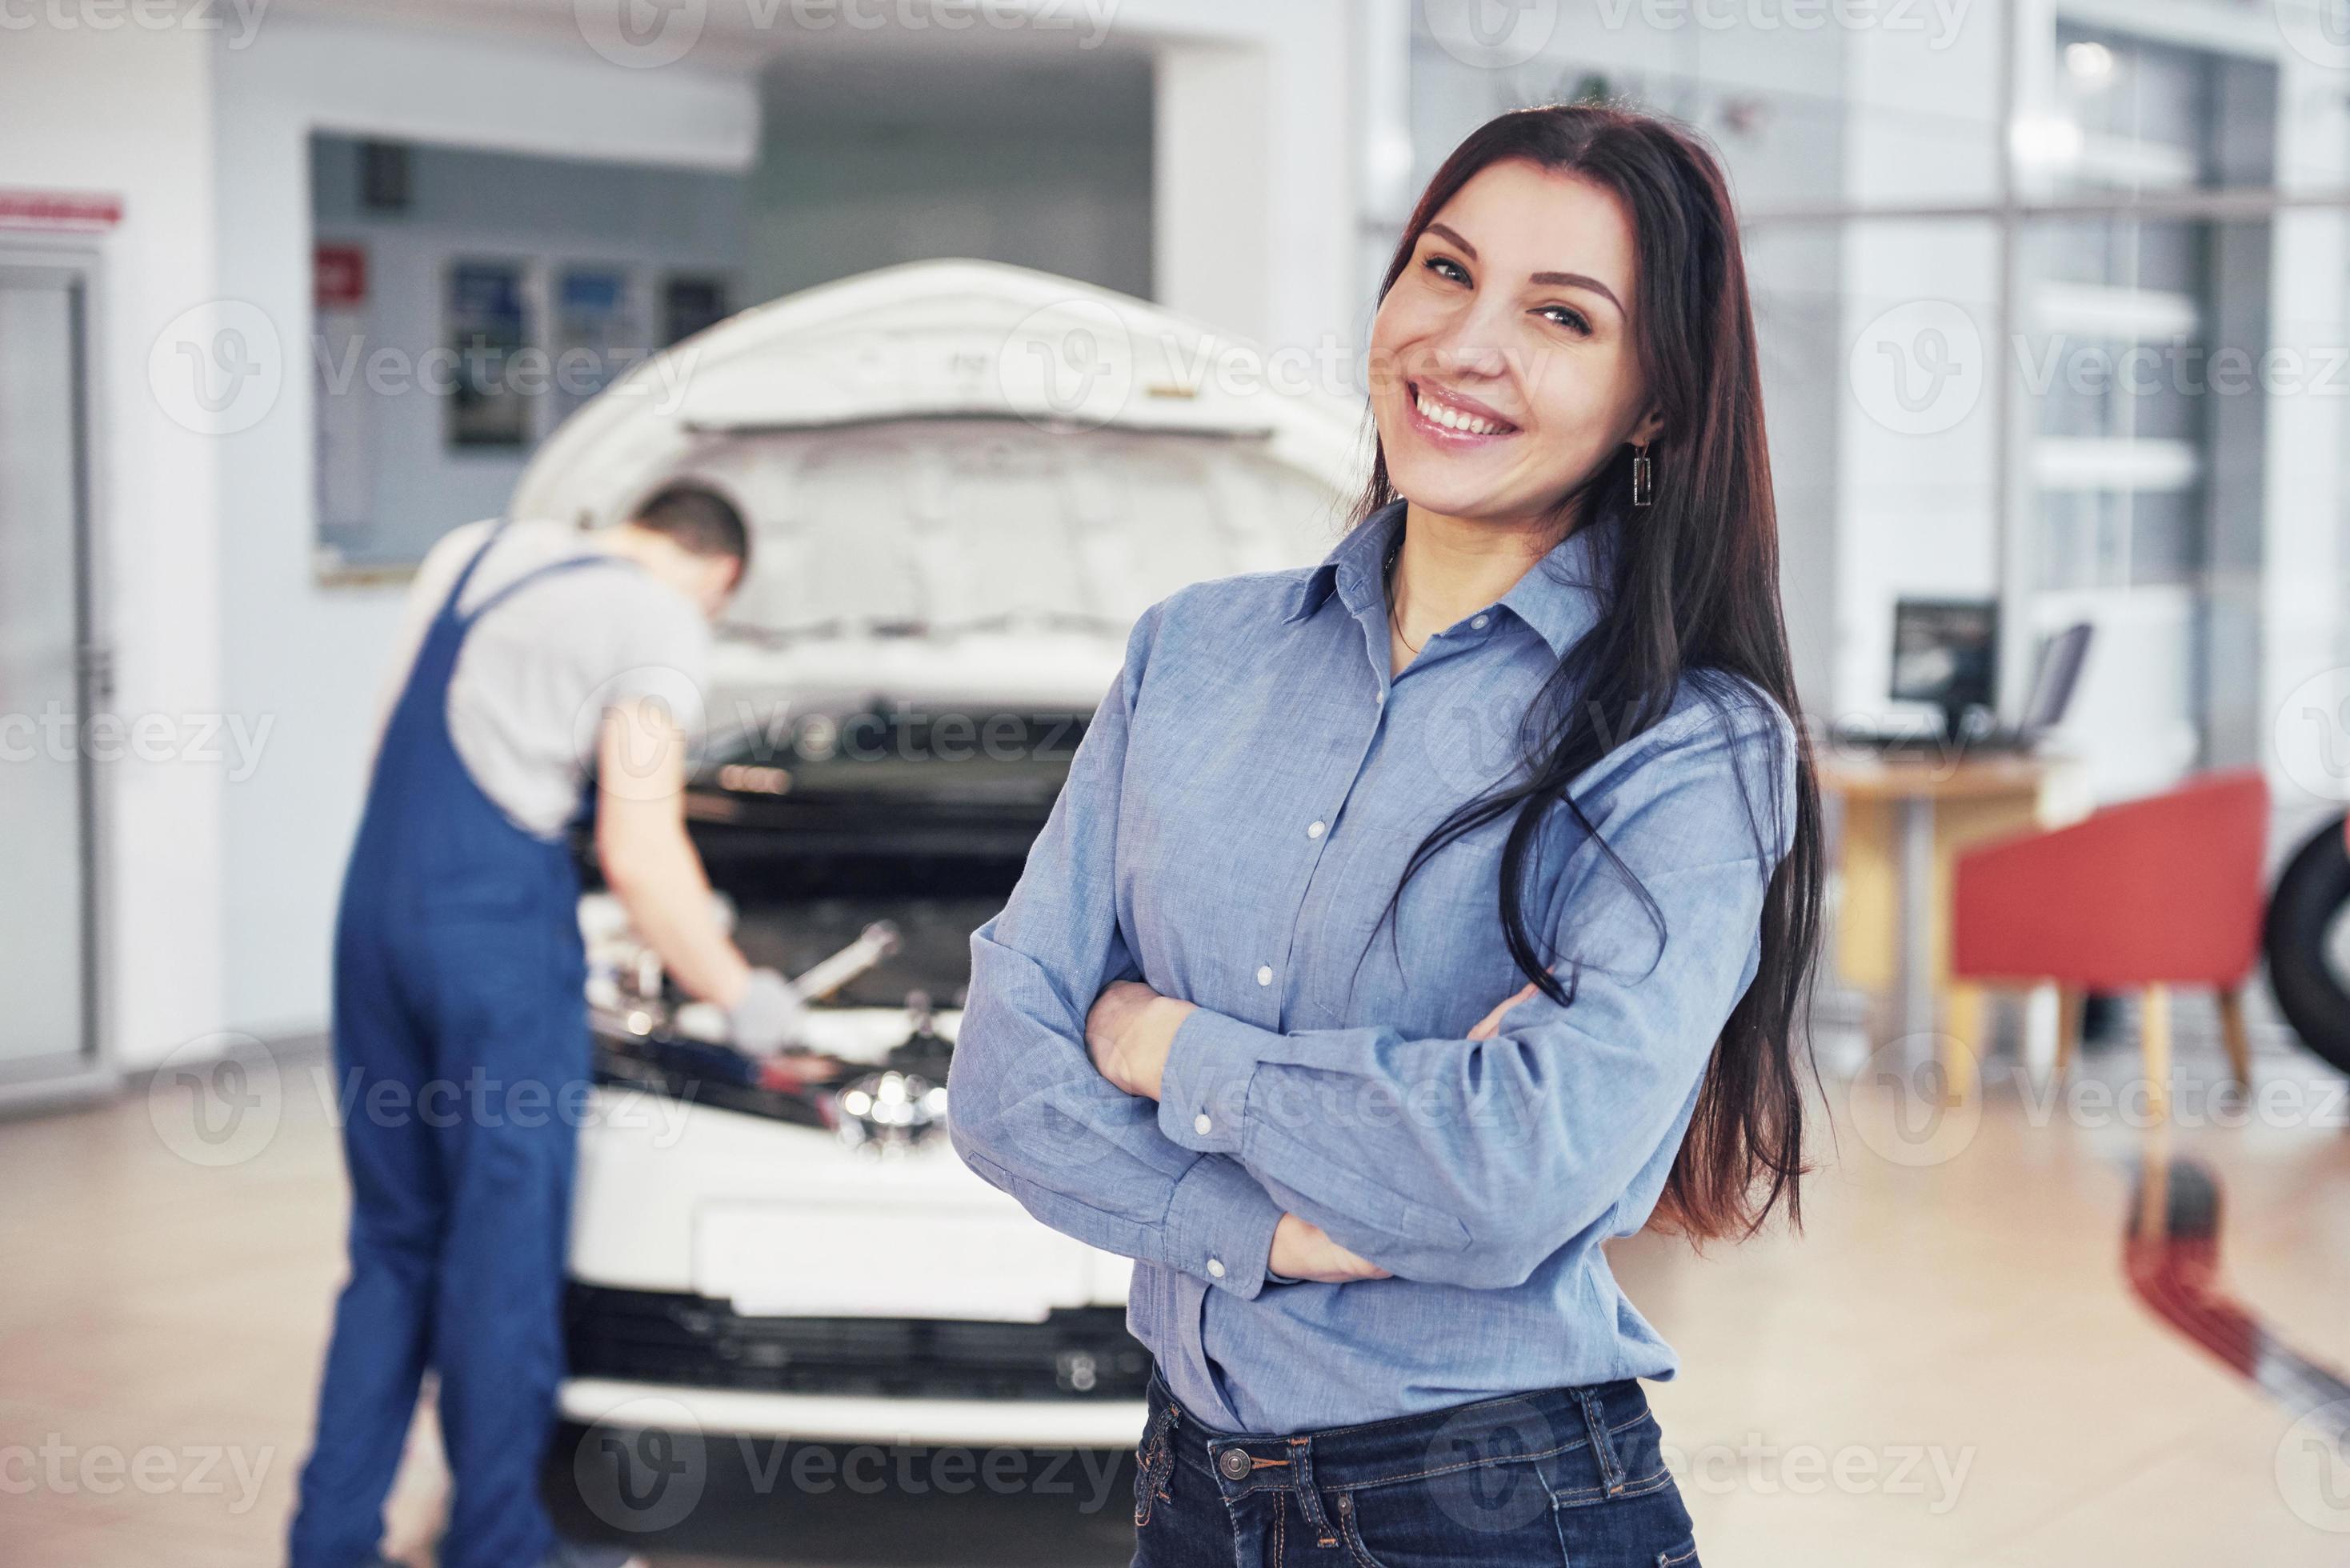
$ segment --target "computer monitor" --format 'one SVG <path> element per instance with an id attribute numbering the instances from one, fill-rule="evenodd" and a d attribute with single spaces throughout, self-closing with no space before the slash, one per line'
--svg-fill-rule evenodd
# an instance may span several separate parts
<path id="1" fill-rule="evenodd" d="M 2093 635 L 2093 624 L 2083 621 L 2052 636 L 2043 648 L 2035 671 L 2033 685 L 2019 728 L 2033 737 L 2054 728 L 2064 716 L 2075 691 Z"/>
<path id="2" fill-rule="evenodd" d="M 1996 703 L 1998 608 L 1995 599 L 1902 599 L 1897 602 L 1890 693 L 1894 700 L 1929 703 L 1941 711 L 1945 737 L 1963 737 L 1967 710 L 1979 706 L 1991 710 Z"/>

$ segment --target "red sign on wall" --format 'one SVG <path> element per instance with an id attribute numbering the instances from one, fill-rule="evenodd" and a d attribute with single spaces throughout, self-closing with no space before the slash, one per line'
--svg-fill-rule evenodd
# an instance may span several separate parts
<path id="1" fill-rule="evenodd" d="M 322 244 L 316 246 L 314 256 L 314 301 L 317 307 L 350 307 L 364 304 L 367 293 L 367 253 L 363 245 L 346 244 Z"/>
<path id="2" fill-rule="evenodd" d="M 103 231 L 118 224 L 124 213 L 121 197 L 107 193 L 0 189 L 0 228 L 28 229 L 84 233 Z"/>

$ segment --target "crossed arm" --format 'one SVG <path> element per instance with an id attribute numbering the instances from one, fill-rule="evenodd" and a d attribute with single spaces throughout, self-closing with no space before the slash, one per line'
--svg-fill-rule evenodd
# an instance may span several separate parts
<path id="1" fill-rule="evenodd" d="M 1157 993 L 1145 984 L 1118 922 L 1111 868 L 1127 727 L 1159 606 L 1137 622 L 1122 681 L 1104 698 L 1012 900 L 972 937 L 972 977 L 951 1078 L 951 1136 L 968 1165 L 1052 1227 L 1118 1254 L 1156 1262 L 1251 1298 L 1269 1275 L 1355 1280 L 1382 1273 L 1479 1288 L 1513 1286 L 1577 1234 L 1604 1222 L 1650 1168 L 1694 1098 L 1721 1027 L 1754 973 L 1762 901 L 1776 858 L 1734 842 L 1723 800 L 1745 798 L 1733 774 L 1746 736 L 1695 741 L 1688 725 L 1649 749 L 1667 763 L 1623 794 L 1607 838 L 1646 898 L 1593 855 L 1579 857 L 1560 895 L 1585 942 L 1571 1009 L 1521 990 L 1461 1037 L 1414 1037 L 1385 1026 L 1279 1033 Z"/>
<path id="2" fill-rule="evenodd" d="M 1113 1252 L 1175 1268 L 1247 1299 L 1269 1279 L 1354 1280 L 1382 1272 L 1282 1208 L 1234 1158 L 1180 1147 L 1157 1128 L 1154 1107 L 1103 1078 L 1086 1055 L 1086 1016 L 1099 996 L 1140 975 L 1117 921 L 1109 879 L 1128 720 L 1143 656 L 1161 612 L 1156 606 L 1139 619 L 1130 639 L 1125 678 L 1105 696 L 1076 754 L 1066 782 L 1007 907 L 972 935 L 972 978 L 950 1075 L 950 1136 L 966 1164 L 1053 1228 Z"/>

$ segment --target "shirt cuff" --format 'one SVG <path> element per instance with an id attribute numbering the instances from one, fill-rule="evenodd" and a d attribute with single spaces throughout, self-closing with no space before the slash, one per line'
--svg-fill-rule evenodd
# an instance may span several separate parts
<path id="1" fill-rule="evenodd" d="M 1203 1158 L 1194 1162 L 1179 1179 L 1161 1230 L 1166 1253 L 1161 1262 L 1246 1300 L 1254 1298 L 1264 1285 L 1272 1238 L 1284 1211 L 1257 1181 L 1234 1161 L 1219 1158 Z"/>
<path id="2" fill-rule="evenodd" d="M 1162 1071 L 1158 1119 L 1161 1134 L 1180 1147 L 1202 1153 L 1240 1153 L 1246 1129 L 1248 1090 L 1258 1064 L 1258 1042 L 1266 1032 L 1207 1008 L 1195 1006 L 1178 1025 Z"/>

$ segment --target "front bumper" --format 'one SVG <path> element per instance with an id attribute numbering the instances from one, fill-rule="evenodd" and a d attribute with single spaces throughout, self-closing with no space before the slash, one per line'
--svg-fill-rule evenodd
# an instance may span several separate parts
<path id="1" fill-rule="evenodd" d="M 1003 1401 L 776 1394 L 573 1377 L 563 1386 L 559 1404 L 565 1420 L 590 1429 L 682 1431 L 707 1438 L 768 1438 L 829 1443 L 873 1443 L 901 1447 L 1027 1449 L 1133 1449 L 1141 1438 L 1148 1414 L 1141 1400 Z"/>
<path id="2" fill-rule="evenodd" d="M 1001 1400 L 1140 1400 L 1150 1373 L 1150 1357 L 1125 1328 L 1123 1309 L 1107 1305 L 1056 1309 L 1040 1323 L 863 1317 L 751 1317 L 739 1314 L 729 1303 L 687 1293 L 617 1289 L 574 1282 L 567 1306 L 567 1336 L 573 1376 L 675 1386 L 807 1395 Z"/>
<path id="3" fill-rule="evenodd" d="M 689 1293 L 617 1289 L 574 1282 L 566 1309 L 571 1378 L 563 1390 L 563 1414 L 584 1424 L 633 1419 L 626 1407 L 647 1400 L 651 1420 L 681 1417 L 691 1429 L 743 1435 L 908 1442 L 1098 1447 L 1131 1446 L 1140 1428 L 1151 1358 L 1126 1330 L 1122 1308 L 1099 1306 L 1056 1309 L 1040 1323 L 889 1318 L 748 1317 L 722 1302 Z"/>

